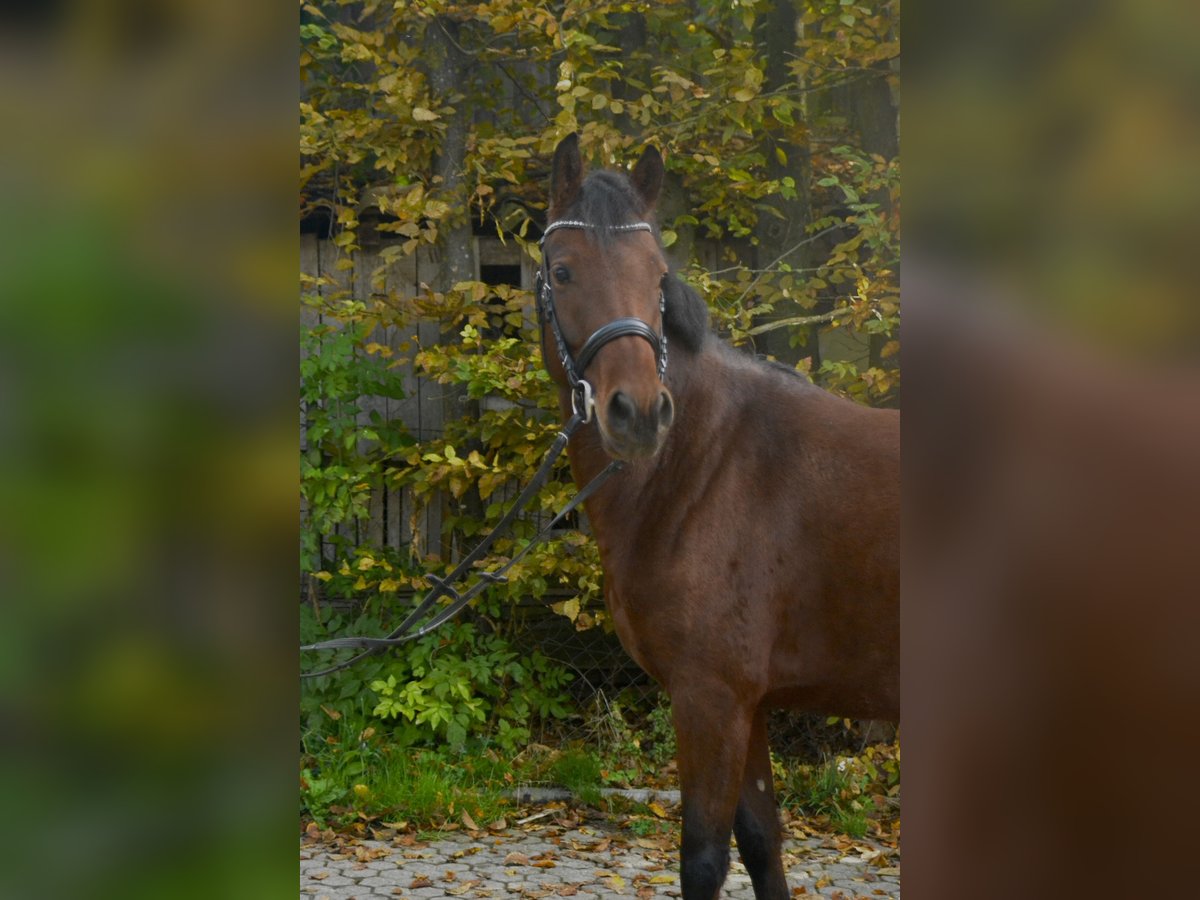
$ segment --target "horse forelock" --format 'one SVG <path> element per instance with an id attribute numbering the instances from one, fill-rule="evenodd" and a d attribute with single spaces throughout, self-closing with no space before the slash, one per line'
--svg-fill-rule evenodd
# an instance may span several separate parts
<path id="1" fill-rule="evenodd" d="M 599 170 L 591 173 L 586 177 L 577 196 L 560 218 L 581 220 L 592 226 L 590 233 L 601 244 L 607 245 L 617 233 L 614 227 L 640 221 L 648 221 L 654 226 L 653 217 L 643 210 L 642 202 L 629 177 L 622 173 L 604 170 Z"/>

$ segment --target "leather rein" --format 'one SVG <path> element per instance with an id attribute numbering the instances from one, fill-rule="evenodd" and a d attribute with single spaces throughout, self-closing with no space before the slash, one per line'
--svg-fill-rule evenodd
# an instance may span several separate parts
<path id="1" fill-rule="evenodd" d="M 623 462 L 614 459 L 567 503 L 533 539 L 495 572 L 478 572 L 478 580 L 462 591 L 453 586 L 468 577 L 472 568 L 544 485 L 553 466 L 578 428 L 591 421 L 594 409 L 593 388 L 583 377 L 588 365 L 604 345 L 622 336 L 637 336 L 649 342 L 655 350 L 660 381 L 664 377 L 667 363 L 667 340 L 642 320 L 625 316 L 598 328 L 584 343 L 576 358 L 571 354 L 558 321 L 544 250 L 542 262 L 536 277 L 535 294 L 539 326 L 550 325 L 571 392 L 573 414 L 557 436 L 541 466 L 496 527 L 444 578 L 425 575 L 432 587 L 415 609 L 385 637 L 341 637 L 299 647 L 306 652 L 357 648 L 363 651 L 344 661 L 319 670 L 301 673 L 301 678 L 321 677 L 348 667 L 387 648 L 421 638 L 455 616 L 488 586 L 506 581 L 507 572 L 548 536 L 567 515 L 589 498 L 614 474 L 623 468 Z M 559 228 L 592 229 L 592 224 L 575 220 L 559 220 L 548 225 L 539 243 L 543 246 L 547 236 Z M 647 222 L 639 222 L 613 227 L 617 232 L 654 231 Z M 438 599 L 448 596 L 453 601 L 418 627 Z M 665 311 L 665 295 L 660 291 L 660 320 Z"/>

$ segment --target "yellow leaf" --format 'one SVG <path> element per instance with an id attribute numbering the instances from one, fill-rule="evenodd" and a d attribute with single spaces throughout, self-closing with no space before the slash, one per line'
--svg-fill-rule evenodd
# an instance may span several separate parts
<path id="1" fill-rule="evenodd" d="M 424 107 L 414 107 L 412 115 L 415 121 L 422 122 L 432 121 L 440 118 L 440 115 Z"/>
<path id="2" fill-rule="evenodd" d="M 607 871 L 595 870 L 594 874 L 600 878 L 608 880 L 610 889 L 617 893 L 622 893 L 625 885 L 625 880 L 618 873 Z"/>
<path id="3" fill-rule="evenodd" d="M 674 877 L 670 875 L 654 875 L 649 880 L 649 884 L 673 884 L 675 881 Z"/>
<path id="4" fill-rule="evenodd" d="M 314 577 L 321 581 L 326 582 L 330 580 L 333 576 L 330 572 L 326 571 L 319 571 L 314 574 Z"/>
<path id="5" fill-rule="evenodd" d="M 660 818 L 667 818 L 667 811 L 657 802 L 650 802 L 648 807 L 654 815 Z"/>

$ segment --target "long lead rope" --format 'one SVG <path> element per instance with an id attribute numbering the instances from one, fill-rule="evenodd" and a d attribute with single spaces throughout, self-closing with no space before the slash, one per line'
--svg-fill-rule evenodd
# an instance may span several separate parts
<path id="1" fill-rule="evenodd" d="M 387 637 L 377 638 L 355 636 L 332 639 L 299 647 L 303 651 L 312 651 L 359 648 L 365 651 L 342 662 L 317 671 L 301 673 L 301 678 L 315 678 L 344 669 L 384 649 L 419 639 L 456 615 L 487 586 L 504 581 L 507 572 L 548 536 L 565 517 L 596 492 L 608 478 L 624 467 L 622 462 L 614 460 L 573 497 L 537 535 L 505 564 L 493 572 L 480 573 L 480 579 L 462 593 L 453 586 L 468 575 L 470 569 L 487 551 L 499 535 L 505 531 L 545 483 L 554 464 L 565 448 L 575 430 L 587 420 L 581 412 L 576 412 L 559 434 L 538 471 L 499 523 L 458 565 L 447 577 L 426 576 L 432 587 L 417 607 Z M 437 600 L 444 596 L 453 597 L 452 603 L 415 631 L 414 627 L 429 611 Z"/>

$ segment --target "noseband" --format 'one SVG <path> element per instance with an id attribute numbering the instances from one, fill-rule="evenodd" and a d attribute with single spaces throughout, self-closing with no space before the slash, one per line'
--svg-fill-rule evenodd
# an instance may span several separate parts
<path id="1" fill-rule="evenodd" d="M 590 421 L 594 405 L 592 386 L 583 377 L 589 364 L 604 345 L 622 336 L 636 336 L 648 341 L 655 353 L 659 380 L 664 379 L 667 363 L 667 338 L 665 333 L 659 335 L 643 320 L 633 317 L 621 317 L 600 327 L 584 342 L 576 357 L 572 356 L 561 330 L 556 312 L 545 252 L 537 275 L 535 288 L 539 326 L 548 321 L 554 336 L 559 356 L 571 390 L 573 411 L 584 416 L 584 422 Z M 558 220 L 547 227 L 539 243 L 543 246 L 547 237 L 556 229 L 567 228 L 585 230 L 595 228 L 591 223 L 575 220 Z M 653 231 L 649 223 L 638 222 L 612 227 L 617 232 Z M 660 322 L 665 312 L 665 293 L 660 289 Z"/>

